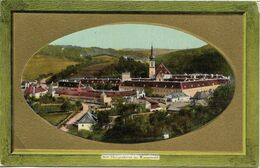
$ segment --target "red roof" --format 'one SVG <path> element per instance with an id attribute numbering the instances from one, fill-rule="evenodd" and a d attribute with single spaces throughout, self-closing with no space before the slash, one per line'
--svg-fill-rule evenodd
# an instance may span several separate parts
<path id="1" fill-rule="evenodd" d="M 125 96 L 131 96 L 136 94 L 137 93 L 133 90 L 127 91 L 110 91 L 106 90 L 102 91 L 100 90 L 96 90 L 92 88 L 58 88 L 56 91 L 56 93 L 62 95 L 79 96 L 94 98 L 100 98 L 100 95 L 104 92 L 108 97 Z"/>
<path id="2" fill-rule="evenodd" d="M 207 86 L 216 85 L 224 85 L 228 83 L 230 81 L 227 79 L 212 79 L 210 80 L 191 81 L 185 81 L 181 83 L 182 89 L 185 89 L 194 88 Z"/>
<path id="3" fill-rule="evenodd" d="M 38 86 L 28 85 L 30 86 L 26 88 L 25 93 L 27 94 L 38 93 L 48 91 L 45 89 L 41 87 L 43 86 Z"/>
<path id="4" fill-rule="evenodd" d="M 181 87 L 181 82 L 167 81 L 159 82 L 161 81 L 125 81 L 120 85 L 124 86 L 141 87 L 150 87 L 167 88 L 172 88 L 172 89 L 176 88 L 180 89 Z"/>
<path id="5" fill-rule="evenodd" d="M 149 102 L 150 104 L 151 102 L 151 108 L 153 109 L 159 107 L 160 107 L 159 102 L 150 98 L 146 97 L 143 98 L 143 99 Z"/>
<path id="6" fill-rule="evenodd" d="M 108 84 L 106 83 L 115 84 L 119 84 L 121 83 L 121 79 L 117 78 L 84 78 L 86 79 L 81 79 L 81 82 L 84 84 L 90 84 L 97 83 Z"/>
<path id="7" fill-rule="evenodd" d="M 159 65 L 156 69 L 156 75 L 160 73 L 165 74 L 171 74 L 171 73 L 162 62 L 160 65 L 159 63 Z"/>

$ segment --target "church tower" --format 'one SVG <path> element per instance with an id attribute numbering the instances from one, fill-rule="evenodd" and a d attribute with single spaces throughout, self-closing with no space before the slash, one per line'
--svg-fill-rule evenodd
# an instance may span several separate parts
<path id="1" fill-rule="evenodd" d="M 151 45 L 151 53 L 149 63 L 149 78 L 150 78 L 154 79 L 155 77 L 155 57 L 153 49 L 153 45 Z"/>

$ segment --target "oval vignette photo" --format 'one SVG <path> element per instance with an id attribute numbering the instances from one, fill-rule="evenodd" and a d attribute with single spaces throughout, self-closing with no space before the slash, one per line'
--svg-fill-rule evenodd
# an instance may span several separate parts
<path id="1" fill-rule="evenodd" d="M 157 141 L 174 138 L 199 129 L 213 120 L 226 109 L 232 100 L 235 88 L 235 76 L 230 66 L 222 55 L 210 44 L 186 32 L 172 28 L 154 25 L 142 24 L 116 24 L 114 25 L 106 25 L 87 29 L 64 36 L 44 46 L 30 58 L 24 68 L 21 83 L 21 87 L 25 100 L 34 112 L 47 122 L 61 131 L 90 140 L 114 143 L 137 143 Z"/>

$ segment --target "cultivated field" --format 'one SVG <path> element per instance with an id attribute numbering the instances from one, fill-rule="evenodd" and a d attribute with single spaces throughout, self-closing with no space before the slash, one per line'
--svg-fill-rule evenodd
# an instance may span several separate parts
<path id="1" fill-rule="evenodd" d="M 113 64 L 118 62 L 118 58 L 113 56 L 105 55 L 101 55 L 97 56 L 93 56 L 91 62 L 91 64 L 84 67 L 78 71 L 76 75 L 71 75 L 74 77 L 78 77 L 87 76 L 85 75 L 90 76 L 94 75 L 105 68 L 112 65 Z"/>
<path id="2" fill-rule="evenodd" d="M 33 80 L 37 78 L 38 78 L 39 75 L 53 73 L 57 73 L 65 69 L 66 69 L 67 66 L 71 65 L 78 64 L 78 62 L 76 62 L 68 60 L 61 58 L 54 57 L 50 56 L 39 55 L 35 55 L 30 59 L 25 67 L 24 72 L 22 78 L 24 80 Z"/>
<path id="3" fill-rule="evenodd" d="M 109 63 L 112 62 L 110 63 L 118 62 L 118 58 L 113 56 L 105 55 L 101 55 L 97 56 L 93 56 L 92 58 L 94 62 L 103 63 Z"/>
<path id="4" fill-rule="evenodd" d="M 51 124 L 56 126 L 65 119 L 71 114 L 71 112 L 67 113 L 69 112 L 65 113 L 57 113 L 53 114 L 51 113 L 41 114 L 40 116 L 44 118 L 46 120 Z"/>

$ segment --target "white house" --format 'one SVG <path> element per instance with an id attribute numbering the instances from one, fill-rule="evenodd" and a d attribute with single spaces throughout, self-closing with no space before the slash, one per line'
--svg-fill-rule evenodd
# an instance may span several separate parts
<path id="1" fill-rule="evenodd" d="M 77 124 L 78 128 L 78 132 L 80 130 L 84 130 L 91 131 L 92 129 L 92 127 L 95 123 L 96 125 L 97 120 L 96 116 L 94 116 L 91 112 L 87 112 L 82 118 L 78 120 Z"/>
<path id="2" fill-rule="evenodd" d="M 188 102 L 190 101 L 190 97 L 184 93 L 182 92 L 174 92 L 166 96 L 165 97 L 168 103 L 169 102 Z"/>
<path id="3" fill-rule="evenodd" d="M 21 82 L 21 88 L 23 91 L 31 85 L 36 85 L 37 83 L 37 81 L 36 80 L 32 81 L 25 81 L 25 80 Z"/>
<path id="4" fill-rule="evenodd" d="M 136 90 L 136 95 L 137 99 L 145 97 L 146 95 L 144 91 L 144 89 L 140 90 Z"/>

